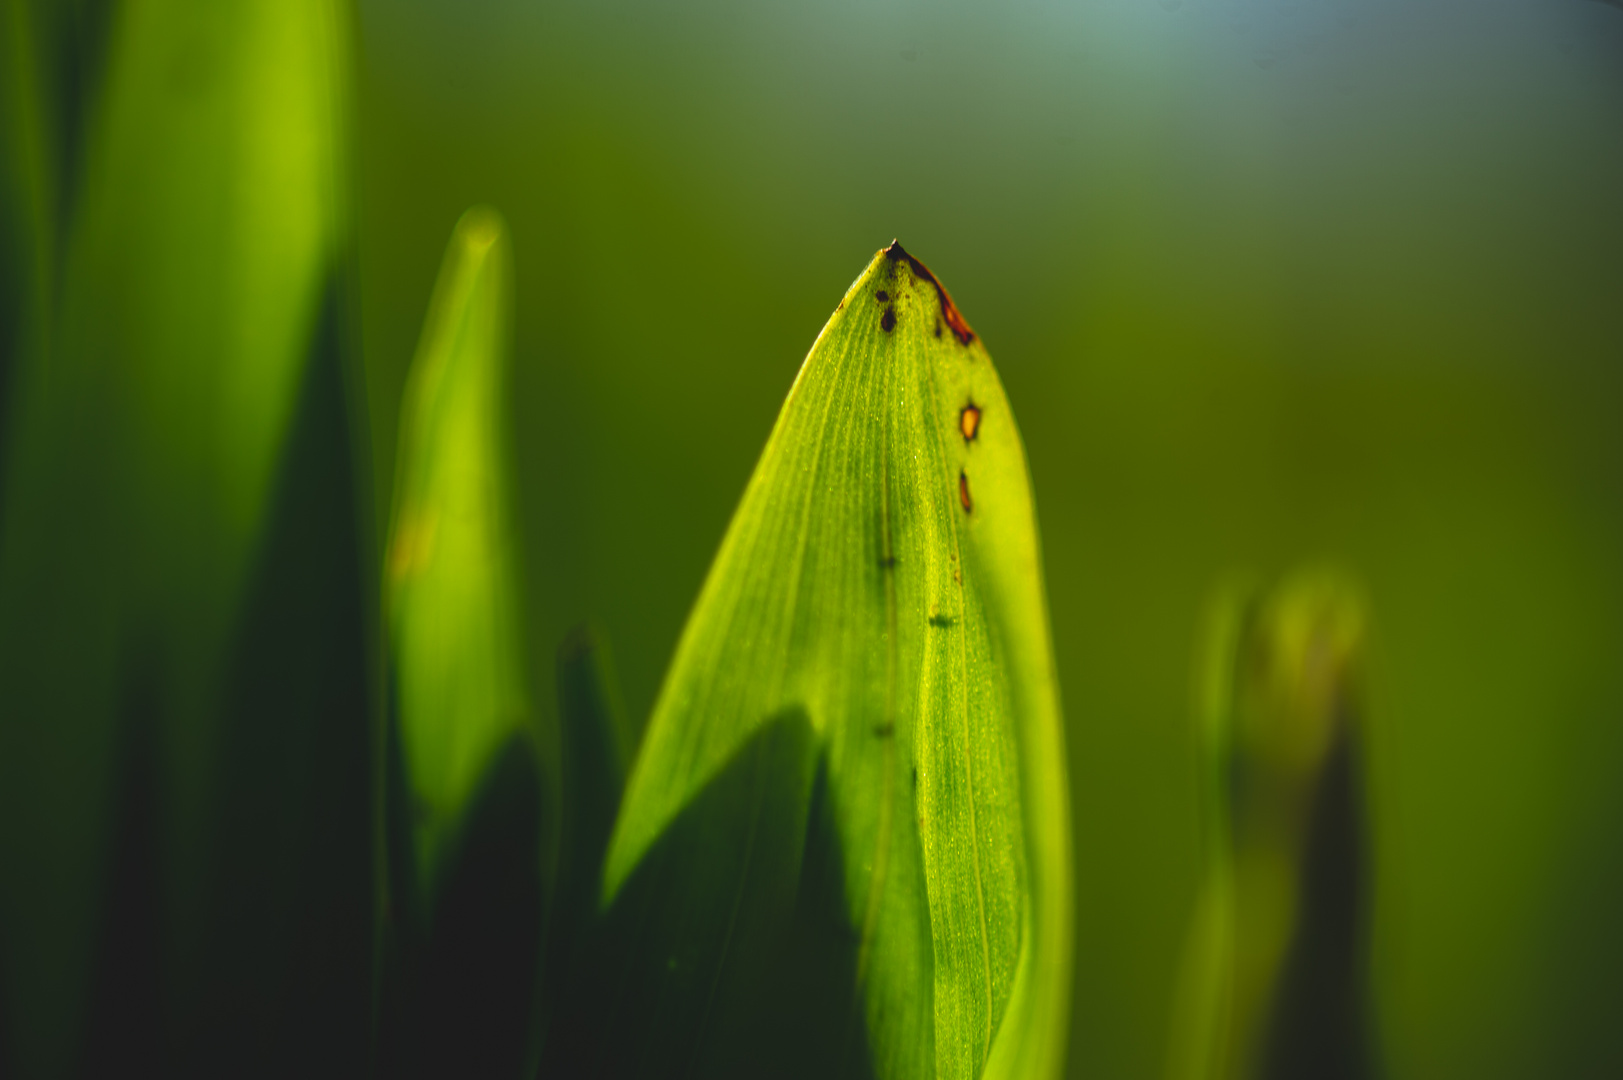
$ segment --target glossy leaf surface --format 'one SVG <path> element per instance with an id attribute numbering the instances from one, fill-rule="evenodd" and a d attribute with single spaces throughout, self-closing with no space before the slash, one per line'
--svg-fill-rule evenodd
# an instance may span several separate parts
<path id="1" fill-rule="evenodd" d="M 828 811 L 843 872 L 842 914 L 855 950 L 854 995 L 872 1069 L 881 1077 L 1047 1076 L 1062 1064 L 1069 989 L 1071 895 L 1068 805 L 1060 715 L 1049 640 L 1033 502 L 1024 454 L 1007 399 L 984 347 L 925 265 L 894 244 L 874 257 L 822 331 L 793 386 L 685 630 L 637 758 L 607 860 L 603 894 L 609 904 L 673 821 L 769 719 L 793 712 L 807 717 L 823 755 Z"/>

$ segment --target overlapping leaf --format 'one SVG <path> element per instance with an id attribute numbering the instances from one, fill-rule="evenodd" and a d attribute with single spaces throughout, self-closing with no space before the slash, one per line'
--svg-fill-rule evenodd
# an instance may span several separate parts
<path id="1" fill-rule="evenodd" d="M 0 538 L 0 926 L 19 1069 L 54 1076 L 116 1051 L 123 1070 L 175 1072 L 217 1061 L 221 1046 L 255 1046 L 266 1067 L 310 1037 L 312 1014 L 366 1017 L 366 873 L 350 869 L 366 855 L 367 750 L 364 603 L 348 416 L 341 290 L 345 260 L 346 8 L 325 0 L 166 0 L 115 7 L 94 87 L 61 77 L 44 46 L 4 76 L 42 100 L 70 88 L 84 100 L 41 104 L 33 116 L 73 119 L 32 135 L 36 208 L 50 202 L 35 241 L 52 245 L 33 324 L 10 374 Z M 65 18 L 63 5 L 14 4 L 3 15 L 14 31 L 26 16 Z M 328 1046 L 342 1061 L 364 1064 L 364 1035 Z"/>

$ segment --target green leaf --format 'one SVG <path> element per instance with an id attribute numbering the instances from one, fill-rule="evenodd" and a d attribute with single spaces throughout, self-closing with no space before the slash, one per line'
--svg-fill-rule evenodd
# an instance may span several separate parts
<path id="1" fill-rule="evenodd" d="M 557 674 L 562 761 L 563 815 L 559 874 L 561 891 L 568 893 L 554 937 L 567 947 L 573 931 L 593 913 L 602 864 L 622 795 L 632 740 L 620 701 L 608 649 L 601 631 L 584 624 L 573 629 L 558 651 Z"/>
<path id="2" fill-rule="evenodd" d="M 606 864 L 603 899 L 611 905 L 660 837 L 769 719 L 797 710 L 808 718 L 823 754 L 828 808 L 844 878 L 839 910 L 855 949 L 852 987 L 872 1069 L 881 1077 L 1051 1076 L 1063 1063 L 1071 957 L 1071 871 L 1065 757 L 1028 468 L 1011 409 L 986 350 L 926 267 L 894 243 L 875 257 L 822 331 L 793 386 L 685 629 L 633 770 Z"/>
<path id="3" fill-rule="evenodd" d="M 1309 1075 L 1360 1078 L 1374 1074 L 1368 1011 L 1368 841 L 1363 786 L 1363 703 L 1361 690 L 1366 616 L 1360 592 L 1343 573 L 1308 569 L 1267 587 L 1255 582 L 1232 582 L 1212 605 L 1202 660 L 1199 713 L 1207 869 L 1190 932 L 1171 1042 L 1170 1080 L 1241 1080 Z"/>
<path id="4" fill-rule="evenodd" d="M 393 515 L 385 564 L 390 680 L 386 773 L 390 865 L 384 882 L 394 923 L 385 943 L 381 1070 L 390 1076 L 523 1075 L 535 1045 L 542 934 L 558 817 L 526 686 L 517 563 L 512 541 L 504 414 L 509 345 L 511 269 L 505 226 L 495 211 L 477 206 L 463 214 L 450 240 L 403 398 Z"/>
<path id="5" fill-rule="evenodd" d="M 510 315 L 510 269 L 505 227 L 493 210 L 477 206 L 462 217 L 449 244 L 404 394 L 393 515 L 386 557 L 386 599 L 390 644 L 391 700 L 409 792 L 414 867 L 422 893 L 432 895 L 432 883 L 483 774 L 504 742 L 532 727 L 523 670 L 505 455 L 503 408 Z"/>
<path id="6" fill-rule="evenodd" d="M 85 1064 L 85 1048 L 119 1048 L 120 1069 L 184 1074 L 225 1046 L 258 1046 L 268 1069 L 310 1038 L 319 1014 L 366 1020 L 368 875 L 350 868 L 366 861 L 369 768 L 363 546 L 353 490 L 343 281 L 349 256 L 345 168 L 347 7 L 324 0 L 162 0 L 117 6 L 81 106 L 38 105 L 30 197 L 51 250 L 39 317 L 10 374 L 0 534 L 0 941 L 18 1068 L 28 1075 L 58 1075 Z M 161 791 L 137 838 L 126 837 L 126 791 Z M 36 31 L 66 19 L 66 5 L 12 2 L 1 18 L 33 11 Z M 335 1060 L 364 1067 L 365 1037 L 329 1040 Z M 127 864 L 151 899 L 128 903 L 111 887 Z M 70 82 L 38 51 L 34 89 Z M 158 941 L 158 963 L 123 962 Z M 140 1047 L 123 1035 L 145 1028 Z"/>
<path id="7" fill-rule="evenodd" d="M 735 1065 L 731 1059 L 758 1027 L 748 1007 L 777 968 L 779 943 L 793 916 L 819 755 L 815 734 L 803 710 L 790 710 L 758 726 L 646 852 L 602 918 L 585 927 L 580 958 L 559 992 L 540 1076 L 552 1077 L 782 1076 L 798 1074 L 801 1047 L 776 1047 L 778 1057 Z"/>

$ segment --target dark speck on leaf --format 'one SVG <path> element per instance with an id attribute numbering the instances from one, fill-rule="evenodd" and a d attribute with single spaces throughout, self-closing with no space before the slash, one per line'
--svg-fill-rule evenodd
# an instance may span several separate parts
<path id="1" fill-rule="evenodd" d="M 888 302 L 890 298 L 889 293 L 884 290 L 880 290 L 876 293 L 876 297 L 879 302 Z"/>
<path id="2" fill-rule="evenodd" d="M 911 777 L 913 786 L 917 787 L 918 777 L 917 768 L 916 766 L 911 769 Z"/>
<path id="3" fill-rule="evenodd" d="M 920 261 L 907 253 L 896 240 L 881 253 L 896 267 L 906 262 L 916 279 L 928 281 L 937 290 L 941 317 L 962 345 L 969 345 L 975 336 L 953 303 L 949 295 L 934 274 Z"/>
<path id="4" fill-rule="evenodd" d="M 937 612 L 930 615 L 928 621 L 932 627 L 943 628 L 949 628 L 954 625 L 956 621 L 955 617 Z"/>
<path id="5" fill-rule="evenodd" d="M 894 555 L 885 555 L 880 558 L 879 564 L 882 570 L 894 570 L 896 563 L 896 559 Z"/>
<path id="6" fill-rule="evenodd" d="M 973 501 L 971 496 L 967 474 L 961 471 L 959 479 L 959 496 L 962 507 L 967 512 L 973 512 Z"/>
<path id="7" fill-rule="evenodd" d="M 941 338 L 943 330 L 941 322 L 938 317 L 935 324 L 935 338 Z"/>
<path id="8" fill-rule="evenodd" d="M 896 324 L 896 318 L 894 308 L 887 308 L 882 316 L 881 322 L 881 326 L 884 331 L 889 332 L 893 329 Z"/>
<path id="9" fill-rule="evenodd" d="M 873 732 L 877 738 L 886 739 L 891 738 L 894 734 L 894 723 L 890 722 L 874 725 Z"/>

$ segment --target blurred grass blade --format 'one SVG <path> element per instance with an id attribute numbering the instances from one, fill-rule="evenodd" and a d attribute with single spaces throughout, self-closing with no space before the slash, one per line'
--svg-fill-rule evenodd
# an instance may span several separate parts
<path id="1" fill-rule="evenodd" d="M 43 98 L 47 79 L 40 69 L 47 36 L 38 25 L 32 2 L 6 0 L 0 7 L 0 485 L 4 483 L 11 382 L 20 355 L 42 352 L 48 327 L 49 291 L 55 252 L 54 176 L 47 153 L 49 111 Z M 4 513 L 4 487 L 0 486 L 0 515 Z"/>
<path id="2" fill-rule="evenodd" d="M 557 669 L 561 750 L 562 820 L 557 891 L 549 914 L 543 1006 L 544 1040 L 557 1042 L 560 1010 L 568 1012 L 562 1024 L 579 1021 L 583 985 L 592 978 L 589 942 L 596 925 L 598 887 L 605 852 L 622 795 L 631 741 L 604 637 L 596 628 L 584 624 L 573 629 L 558 650 Z"/>
<path id="3" fill-rule="evenodd" d="M 451 238 L 403 399 L 394 509 L 385 568 L 391 680 L 389 801 L 393 864 L 386 880 L 399 938 L 401 980 L 386 1031 L 386 1071 L 420 1075 L 518 1075 L 531 1048 L 543 911 L 543 858 L 559 816 L 546 803 L 533 717 L 527 700 L 515 559 L 511 543 L 503 413 L 509 345 L 511 269 L 505 226 L 493 210 L 479 206 L 465 213 Z"/>
<path id="4" fill-rule="evenodd" d="M 364 1067 L 365 1039 L 343 1034 L 341 1018 L 365 1019 L 367 882 L 350 868 L 365 856 L 368 789 L 364 582 L 354 487 L 343 282 L 349 256 L 345 180 L 347 8 L 327 0 L 169 0 L 120 6 L 73 64 L 105 54 L 105 68 L 39 74 L 64 97 L 40 104 L 35 168 L 56 249 L 43 327 L 12 370 L 0 543 L 0 935 L 17 1063 L 24 1075 L 61 1075 L 117 1052 L 126 1071 L 173 1073 L 222 1066 L 226 1046 L 272 1070 L 314 1050 L 343 1067 Z M 87 7 L 12 2 L 5 13 L 77 23 Z M 146 1060 L 126 1041 L 133 1004 L 153 1024 L 145 1043 L 167 1059 Z M 106 892 L 130 865 L 150 905 Z M 129 814 L 154 789 L 162 794 L 152 811 Z"/>
<path id="5" fill-rule="evenodd" d="M 386 565 L 393 701 L 413 803 L 415 869 L 420 885 L 429 887 L 445 848 L 485 769 L 508 736 L 526 730 L 529 721 L 518 634 L 516 581 L 509 529 L 502 413 L 508 346 L 510 267 L 504 225 L 494 211 L 480 207 L 465 213 L 451 239 L 403 400 L 395 498 Z"/>
<path id="6" fill-rule="evenodd" d="M 879 253 L 846 294 L 801 369 L 685 629 L 630 778 L 605 868 L 604 901 L 613 904 L 665 833 L 771 718 L 803 710 L 824 753 L 828 807 L 843 881 L 838 911 L 854 949 L 851 984 L 829 1010 L 829 1037 L 843 1039 L 854 1016 L 879 1077 L 1052 1076 L 1063 1062 L 1068 1011 L 1071 899 L 1069 824 L 1061 722 L 1049 640 L 1034 510 L 1023 450 L 1005 394 L 984 348 L 925 266 L 895 244 Z"/>
<path id="7" fill-rule="evenodd" d="M 603 634 L 596 628 L 584 625 L 575 628 L 559 649 L 557 667 L 564 803 L 564 823 L 560 854 L 560 889 L 568 894 L 555 937 L 568 937 L 573 926 L 587 919 L 594 910 L 603 859 L 622 796 L 631 740 Z"/>
<path id="8" fill-rule="evenodd" d="M 1362 672 L 1366 615 L 1360 593 L 1342 574 L 1307 570 L 1265 589 L 1253 583 L 1232 585 L 1213 606 L 1203 661 L 1200 712 L 1208 866 L 1189 940 L 1172 1041 L 1170 1080 L 1274 1080 L 1307 1075 L 1361 1080 L 1376 1075 L 1367 982 L 1369 859 L 1363 784 Z"/>

